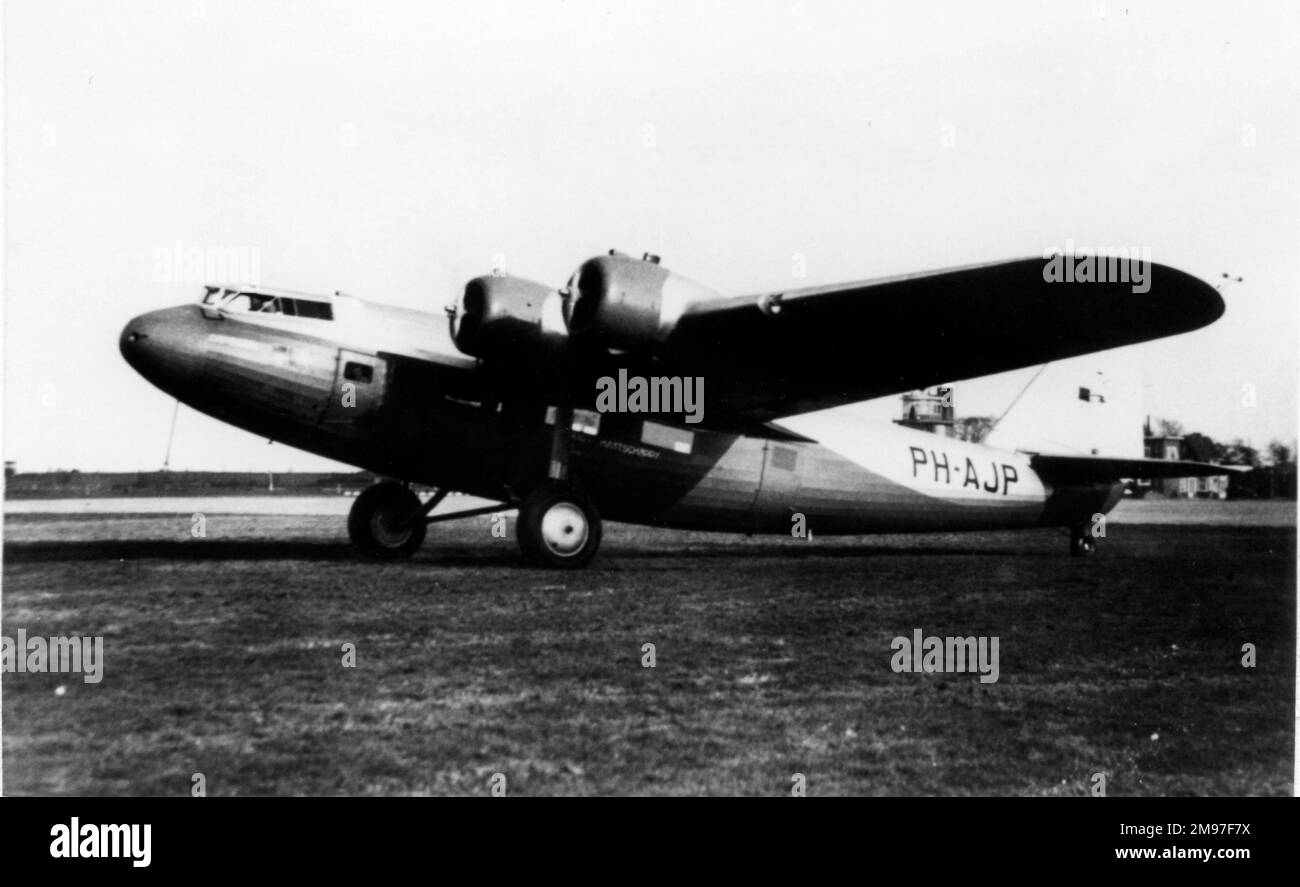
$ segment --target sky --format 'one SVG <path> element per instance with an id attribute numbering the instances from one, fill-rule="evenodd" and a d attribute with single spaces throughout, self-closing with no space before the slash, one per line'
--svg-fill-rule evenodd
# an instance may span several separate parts
<path id="1" fill-rule="evenodd" d="M 244 252 L 265 286 L 331 292 L 440 312 L 466 281 L 495 267 L 559 287 L 585 258 L 613 249 L 660 254 L 666 267 L 732 295 L 1039 255 L 1067 246 L 1150 248 L 1152 258 L 1217 283 L 1229 272 L 1226 316 L 1208 329 L 1081 362 L 1080 375 L 1123 366 L 1139 392 L 1132 413 L 1171 418 L 1218 439 L 1295 441 L 1297 424 L 1297 285 L 1300 281 L 1300 26 L 1296 4 L 1066 2 L 973 4 L 779 2 L 471 3 L 9 0 L 4 6 L 5 106 L 4 456 L 22 469 L 153 470 L 163 463 L 174 404 L 122 362 L 116 337 L 132 315 L 196 298 L 200 284 L 171 277 L 160 258 L 176 248 Z M 181 407 L 171 454 L 172 469 L 319 470 L 333 463 L 258 438 Z M 1034 374 L 1035 368 L 958 386 L 959 413 L 1001 415 Z M 887 419 L 899 410 L 893 398 L 855 408 Z M 1055 376 L 1068 389 L 1070 367 L 1054 368 L 1029 390 Z"/>

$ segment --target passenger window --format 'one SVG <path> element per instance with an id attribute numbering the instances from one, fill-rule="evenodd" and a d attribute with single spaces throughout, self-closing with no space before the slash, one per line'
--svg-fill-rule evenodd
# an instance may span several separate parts
<path id="1" fill-rule="evenodd" d="M 365 383 L 372 383 L 373 375 L 373 369 L 371 366 L 354 362 L 346 362 L 344 370 L 344 379 L 351 381 Z"/>

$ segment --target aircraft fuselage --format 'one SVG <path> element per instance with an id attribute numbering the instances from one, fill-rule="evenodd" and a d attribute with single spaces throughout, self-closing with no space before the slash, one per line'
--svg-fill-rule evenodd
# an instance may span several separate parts
<path id="1" fill-rule="evenodd" d="M 124 329 L 120 345 L 127 361 L 156 386 L 201 412 L 266 438 L 390 477 L 517 504 L 546 473 L 556 408 L 545 396 L 505 396 L 477 360 L 455 350 L 444 317 L 338 297 L 328 318 L 229 310 L 209 305 L 187 305 L 141 315 Z M 1033 470 L 1028 456 L 896 425 L 855 419 L 842 411 L 792 419 L 766 436 L 737 434 L 683 421 L 680 415 L 595 412 L 592 401 L 576 403 L 570 470 L 608 519 L 683 529 L 785 534 L 801 528 L 819 535 L 1012 528 L 1079 524 L 1113 508 L 1123 489 L 1118 483 L 1051 487 Z"/>

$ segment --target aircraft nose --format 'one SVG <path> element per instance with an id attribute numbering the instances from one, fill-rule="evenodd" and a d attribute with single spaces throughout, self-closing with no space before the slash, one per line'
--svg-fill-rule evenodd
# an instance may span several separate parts
<path id="1" fill-rule="evenodd" d="M 188 378 L 196 376 L 201 367 L 207 331 L 206 322 L 197 306 L 187 305 L 150 312 L 134 318 L 126 324 L 119 338 L 119 348 L 126 362 L 152 383 L 172 393 L 171 389 Z"/>

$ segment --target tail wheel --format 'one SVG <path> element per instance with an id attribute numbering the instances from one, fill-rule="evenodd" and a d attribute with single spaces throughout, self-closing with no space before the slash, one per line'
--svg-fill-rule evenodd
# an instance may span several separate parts
<path id="1" fill-rule="evenodd" d="M 520 509 L 518 521 L 518 541 L 523 552 L 531 560 L 543 566 L 572 569 L 586 565 L 599 549 L 602 533 L 601 520 L 595 505 L 587 495 L 571 484 L 551 481 L 534 490 L 524 501 Z"/>
<path id="2" fill-rule="evenodd" d="M 427 527 L 422 519 L 410 520 L 420 508 L 419 498 L 405 486 L 396 482 L 384 481 L 367 488 L 358 496 L 349 513 L 348 530 L 351 541 L 366 556 L 384 559 L 397 559 L 410 557 L 424 542 Z"/>
<path id="3" fill-rule="evenodd" d="M 1091 557 L 1097 553 L 1097 540 L 1091 533 L 1088 524 L 1072 528 L 1070 543 L 1070 554 L 1074 557 Z"/>

